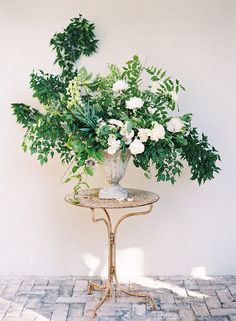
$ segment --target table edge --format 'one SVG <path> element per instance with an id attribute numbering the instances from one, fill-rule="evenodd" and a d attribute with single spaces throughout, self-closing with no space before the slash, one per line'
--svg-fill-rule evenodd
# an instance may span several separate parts
<path id="1" fill-rule="evenodd" d="M 68 204 L 79 207 L 83 208 L 94 209 L 128 209 L 142 207 L 150 205 L 157 203 L 160 199 L 160 197 L 159 195 L 149 191 L 146 191 L 155 194 L 157 197 L 157 199 L 151 202 L 146 203 L 141 205 L 133 206 L 128 206 L 120 207 L 116 206 L 112 207 L 100 206 L 83 206 L 79 204 L 74 204 L 67 199 L 67 197 L 71 195 L 71 194 L 66 195 L 64 198 L 64 199 Z"/>

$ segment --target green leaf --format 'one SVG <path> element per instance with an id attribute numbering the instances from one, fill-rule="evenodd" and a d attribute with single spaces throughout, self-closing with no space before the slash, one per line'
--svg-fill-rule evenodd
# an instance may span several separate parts
<path id="1" fill-rule="evenodd" d="M 127 129 L 128 133 L 131 133 L 132 129 L 132 125 L 131 122 L 127 122 Z"/>
<path id="2" fill-rule="evenodd" d="M 144 172 L 145 177 L 149 179 L 151 178 L 150 173 L 148 172 Z"/>
<path id="3" fill-rule="evenodd" d="M 94 171 L 92 167 L 90 166 L 85 166 L 84 169 L 85 174 L 90 175 L 88 176 L 93 176 L 94 175 Z"/>
<path id="4" fill-rule="evenodd" d="M 78 166 L 76 165 L 72 167 L 72 173 L 74 173 L 78 170 Z"/>
<path id="5" fill-rule="evenodd" d="M 96 154 L 95 158 L 98 162 L 102 164 L 104 161 L 104 154 L 101 152 L 96 152 L 95 156 Z"/>

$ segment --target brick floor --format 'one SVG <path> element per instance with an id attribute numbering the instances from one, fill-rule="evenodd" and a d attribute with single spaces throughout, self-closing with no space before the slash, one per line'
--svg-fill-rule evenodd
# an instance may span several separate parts
<path id="1" fill-rule="evenodd" d="M 98 310 L 97 321 L 194 321 L 236 321 L 236 276 L 221 276 L 209 278 L 205 280 L 179 276 L 177 277 L 170 277 L 142 278 L 129 286 L 132 291 L 147 292 L 152 295 L 156 302 L 158 307 L 157 311 L 152 311 L 148 303 L 139 298 L 122 295 L 108 301 Z M 87 295 L 86 288 L 87 290 L 88 279 L 76 277 L 23 277 L 19 278 L 0 278 L 0 321 L 91 321 L 91 311 L 94 306 L 101 299 L 101 291 L 96 291 L 91 295 Z M 97 277 L 96 282 L 102 282 Z"/>

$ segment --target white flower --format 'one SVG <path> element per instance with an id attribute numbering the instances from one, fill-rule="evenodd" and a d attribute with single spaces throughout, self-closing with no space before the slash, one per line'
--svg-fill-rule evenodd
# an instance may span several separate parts
<path id="1" fill-rule="evenodd" d="M 119 126 L 117 127 L 122 127 L 123 125 L 122 121 L 115 119 L 112 119 L 108 120 L 108 123 L 114 125 Z"/>
<path id="2" fill-rule="evenodd" d="M 132 139 L 125 139 L 125 143 L 126 145 L 130 145 L 132 143 Z"/>
<path id="3" fill-rule="evenodd" d="M 138 136 L 139 136 L 141 142 L 146 142 L 150 136 L 151 134 L 151 130 L 149 129 L 144 128 L 140 128 L 138 132 Z"/>
<path id="4" fill-rule="evenodd" d="M 165 136 L 165 130 L 163 126 L 163 125 L 160 124 L 156 122 L 155 121 L 153 129 L 151 131 L 150 139 L 154 141 L 158 141 L 159 139 L 163 139 Z"/>
<path id="5" fill-rule="evenodd" d="M 132 97 L 134 98 L 130 98 L 127 102 L 126 100 L 126 108 L 129 109 L 137 109 L 142 107 L 144 103 L 142 99 L 138 97 Z"/>
<path id="6" fill-rule="evenodd" d="M 116 140 L 112 142 L 114 143 L 111 144 L 111 146 L 116 148 L 118 150 L 120 147 L 120 140 Z"/>
<path id="7" fill-rule="evenodd" d="M 107 124 L 103 121 L 99 122 L 98 126 L 99 124 L 99 127 L 102 127 L 106 125 Z"/>
<path id="8" fill-rule="evenodd" d="M 156 109 L 149 106 L 147 109 L 150 114 L 153 115 L 155 113 Z"/>
<path id="9" fill-rule="evenodd" d="M 108 145 L 112 145 L 116 140 L 116 136 L 112 134 L 110 134 L 108 138 Z"/>
<path id="10" fill-rule="evenodd" d="M 99 118 L 97 122 L 98 126 L 101 127 L 105 126 L 106 124 L 106 122 L 101 118 Z"/>
<path id="11" fill-rule="evenodd" d="M 134 136 L 134 132 L 132 129 L 130 133 L 126 132 L 128 133 L 125 135 L 126 140 L 129 140 L 133 138 Z"/>
<path id="12" fill-rule="evenodd" d="M 180 132 L 184 126 L 184 124 L 182 120 L 178 117 L 174 117 L 168 122 L 167 123 L 167 127 L 168 131 L 175 133 Z"/>
<path id="13" fill-rule="evenodd" d="M 119 80 L 114 83 L 112 88 L 113 92 L 118 93 L 124 90 L 128 89 L 128 85 L 125 81 L 121 80 Z"/>
<path id="14" fill-rule="evenodd" d="M 150 91 L 153 93 L 157 93 L 155 92 L 159 89 L 161 89 L 160 84 L 158 81 L 153 81 L 152 84 Z"/>
<path id="15" fill-rule="evenodd" d="M 116 153 L 117 151 L 117 149 L 113 146 L 109 146 L 107 150 L 108 154 L 112 155 Z"/>
<path id="16" fill-rule="evenodd" d="M 135 138 L 133 142 L 131 143 L 129 148 L 131 153 L 132 154 L 134 155 L 139 154 L 144 152 L 145 147 L 144 145 L 139 139 Z"/>
<path id="17" fill-rule="evenodd" d="M 174 92 L 171 92 L 172 101 L 173 100 L 174 100 L 176 104 L 178 100 L 178 94 L 177 93 L 173 91 Z"/>
<path id="18" fill-rule="evenodd" d="M 117 140 L 115 136 L 114 135 L 110 135 L 108 139 L 108 146 L 109 144 L 108 150 L 107 150 L 109 154 L 114 154 L 119 150 L 120 146 L 120 140 Z"/>

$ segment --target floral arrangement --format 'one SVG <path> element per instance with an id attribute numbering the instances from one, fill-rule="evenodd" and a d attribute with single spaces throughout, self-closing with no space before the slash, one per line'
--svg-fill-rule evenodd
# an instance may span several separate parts
<path id="1" fill-rule="evenodd" d="M 85 184 L 84 175 L 93 175 L 95 163 L 103 163 L 105 150 L 110 156 L 121 150 L 124 154 L 128 149 L 132 155 L 134 165 L 143 169 L 146 176 L 150 178 L 150 165 L 155 167 L 157 181 L 169 181 L 173 184 L 181 173 L 185 160 L 191 168 L 191 179 L 197 180 L 199 184 L 212 179 L 220 170 L 216 163 L 221 159 L 216 149 L 209 144 L 207 136 L 203 134 L 199 136 L 196 128 L 191 125 L 192 114 L 179 115 L 178 94 L 185 89 L 177 79 L 173 80 L 160 68 L 153 66 L 148 67 L 142 64 L 136 55 L 122 67 L 110 64 L 108 74 L 104 76 L 99 74 L 94 76 L 83 67 L 77 70 L 74 65 L 82 54 L 89 55 L 96 51 L 97 43 L 93 32 L 94 26 L 81 16 L 73 20 L 63 33 L 55 34 L 50 43 L 56 51 L 57 57 L 56 61 L 62 69 L 62 74 L 54 76 L 43 72 L 31 74 L 30 83 L 35 95 L 43 106 L 43 112 L 24 104 L 11 104 L 18 121 L 26 130 L 23 145 L 24 150 L 33 153 L 37 153 L 39 161 L 43 164 L 47 162 L 49 156 L 53 157 L 55 152 L 59 153 L 63 163 L 71 164 L 66 182 L 72 179 L 76 180 L 75 192 Z M 145 82 L 141 81 L 145 75 Z"/>

